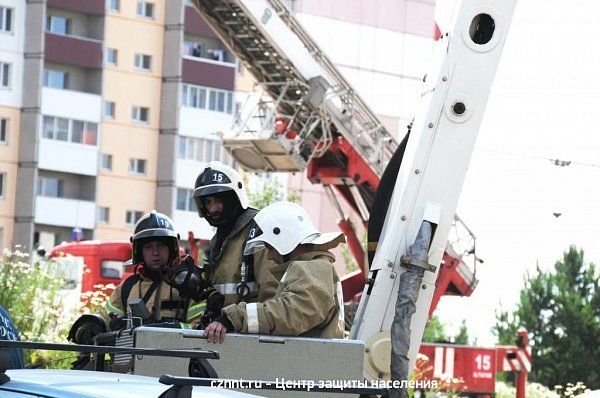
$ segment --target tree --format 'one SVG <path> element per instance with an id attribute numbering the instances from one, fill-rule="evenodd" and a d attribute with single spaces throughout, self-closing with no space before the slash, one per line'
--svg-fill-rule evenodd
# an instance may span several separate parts
<path id="1" fill-rule="evenodd" d="M 449 341 L 449 338 L 445 331 L 445 326 L 439 319 L 436 315 L 433 315 L 428 321 L 425 328 L 422 341 L 426 343 L 447 342 Z"/>
<path id="2" fill-rule="evenodd" d="M 529 332 L 533 353 L 533 363 L 530 378 L 550 387 L 569 382 L 582 382 L 591 389 L 600 388 L 600 313 L 600 292 L 598 271 L 594 264 L 584 262 L 584 251 L 571 246 L 555 264 L 552 272 L 543 272 L 538 264 L 534 275 L 526 274 L 517 307 L 512 313 L 500 309 L 496 314 L 496 324 L 492 330 L 497 336 L 500 344 L 514 344 L 515 334 L 518 327 L 525 327 Z"/>
<path id="3" fill-rule="evenodd" d="M 269 180 L 258 178 L 253 181 L 253 184 L 249 184 L 249 178 L 247 174 L 243 176 L 244 183 L 248 188 L 247 192 L 250 206 L 261 209 L 272 203 L 284 200 L 297 203 L 301 200 L 297 190 L 290 190 L 286 195 L 280 181 L 276 179 Z"/>
<path id="4" fill-rule="evenodd" d="M 458 334 L 452 337 L 445 332 L 446 326 L 443 322 L 442 323 L 436 315 L 433 315 L 428 321 L 425 328 L 422 341 L 426 343 L 450 343 L 468 345 L 470 341 L 465 320 L 462 321 Z"/>
<path id="5" fill-rule="evenodd" d="M 463 319 L 460 326 L 458 334 L 453 338 L 453 342 L 456 344 L 468 345 L 470 344 L 470 340 L 466 324 L 466 320 Z"/>
<path id="6" fill-rule="evenodd" d="M 269 182 L 262 180 L 260 180 L 256 182 L 256 190 L 248 190 L 248 197 L 250 205 L 260 210 L 270 204 L 276 202 L 283 200 L 283 190 L 281 184 L 276 180 Z M 248 186 L 247 179 L 246 180 L 246 186 Z"/>

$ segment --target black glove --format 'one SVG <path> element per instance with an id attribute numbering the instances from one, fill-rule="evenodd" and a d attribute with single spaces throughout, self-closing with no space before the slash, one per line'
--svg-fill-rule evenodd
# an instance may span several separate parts
<path id="1" fill-rule="evenodd" d="M 225 326 L 228 333 L 235 332 L 233 325 L 226 315 L 222 315 L 217 318 L 214 321 L 218 322 L 224 325 Z"/>
<path id="2" fill-rule="evenodd" d="M 223 307 L 225 298 L 223 295 L 212 287 L 204 291 L 207 292 L 207 303 L 206 307 L 208 312 L 220 313 Z"/>
<path id="3" fill-rule="evenodd" d="M 221 310 L 223 307 L 225 297 L 213 287 L 204 290 L 199 297 L 200 300 L 206 300 L 206 307 L 205 314 L 200 318 L 200 322 L 197 329 L 203 329 L 215 320 L 221 315 Z"/>
<path id="4" fill-rule="evenodd" d="M 124 317 L 117 316 L 113 313 L 109 313 L 109 318 L 110 316 L 109 325 L 111 331 L 115 331 L 122 330 L 127 328 L 127 321 Z"/>
<path id="5" fill-rule="evenodd" d="M 77 344 L 92 345 L 94 337 L 103 332 L 104 331 L 101 325 L 96 322 L 88 321 L 81 324 L 77 330 L 75 334 L 74 342 Z"/>
<path id="6" fill-rule="evenodd" d="M 71 328 L 68 334 L 67 339 L 78 344 L 93 344 L 93 338 L 98 334 L 106 332 L 105 326 L 100 319 L 93 315 L 83 315 L 79 318 L 78 318 Z"/>

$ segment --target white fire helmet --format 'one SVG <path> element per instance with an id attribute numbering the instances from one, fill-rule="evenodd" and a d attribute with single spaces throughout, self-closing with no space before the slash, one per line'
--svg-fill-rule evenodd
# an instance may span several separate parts
<path id="1" fill-rule="evenodd" d="M 196 179 L 193 195 L 198 211 L 200 218 L 205 216 L 202 211 L 201 198 L 228 191 L 233 191 L 238 199 L 242 209 L 248 208 L 249 203 L 245 188 L 243 185 L 242 179 L 238 172 L 232 168 L 218 161 L 209 161 Z"/>
<path id="2" fill-rule="evenodd" d="M 244 251 L 245 256 L 258 251 L 269 245 L 282 255 L 286 255 L 293 251 L 299 244 L 307 244 L 316 245 L 315 250 L 329 250 L 346 241 L 344 235 L 340 232 L 321 233 L 314 226 L 307 213 L 300 205 L 289 202 L 279 202 L 268 205 L 253 218 L 256 224 L 249 232 L 249 238 Z"/>

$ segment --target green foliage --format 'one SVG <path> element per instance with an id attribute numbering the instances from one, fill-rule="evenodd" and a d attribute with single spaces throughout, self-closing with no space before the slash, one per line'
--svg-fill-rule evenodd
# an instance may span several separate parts
<path id="1" fill-rule="evenodd" d="M 19 331 L 21 339 L 27 341 L 64 342 L 70 325 L 76 315 L 63 311 L 62 294 L 61 289 L 64 285 L 64 281 L 53 261 L 42 262 L 36 261 L 30 261 L 28 254 L 18 251 L 11 252 L 5 249 L 0 259 L 0 305 L 8 312 Z M 61 358 L 72 357 L 74 353 L 50 352 L 44 352 L 25 350 L 25 363 L 35 363 L 52 361 L 48 367 L 65 366 Z"/>
<path id="2" fill-rule="evenodd" d="M 288 192 L 286 200 L 290 202 L 297 203 L 299 204 L 301 200 L 300 191 L 297 189 L 290 189 Z"/>
<path id="3" fill-rule="evenodd" d="M 470 344 L 468 332 L 466 324 L 466 320 L 462 320 L 459 330 L 458 334 L 453 338 L 453 342 L 457 344 L 467 345 Z"/>
<path id="4" fill-rule="evenodd" d="M 533 361 L 530 379 L 548 386 L 553 386 L 578 381 L 594 389 L 600 388 L 600 373 L 590 369 L 600 369 L 600 288 L 597 268 L 591 263 L 585 263 L 583 251 L 571 246 L 555 264 L 552 272 L 545 272 L 538 266 L 534 274 L 525 276 L 517 309 L 510 313 L 500 309 L 496 314 L 497 320 L 493 330 L 501 344 L 514 344 L 516 328 L 523 326 L 529 331 L 533 353 Z"/>
<path id="5" fill-rule="evenodd" d="M 249 188 L 247 192 L 250 205 L 260 210 L 270 204 L 284 199 L 284 194 L 282 186 L 278 180 L 268 181 L 261 180 L 257 182 L 257 187 L 251 191 Z M 248 179 L 245 177 L 245 184 L 248 188 Z"/>
<path id="6" fill-rule="evenodd" d="M 428 343 L 436 343 L 440 342 L 467 345 L 471 343 L 465 320 L 462 321 L 458 333 L 454 336 L 450 336 L 446 331 L 446 325 L 442 322 L 439 319 L 435 314 L 429 320 L 426 325 L 423 337 L 423 342 Z"/>
<path id="7" fill-rule="evenodd" d="M 429 320 L 426 325 L 422 341 L 428 343 L 445 342 L 449 342 L 449 337 L 444 330 L 445 326 L 439 319 L 435 314 Z"/>
<path id="8" fill-rule="evenodd" d="M 359 269 L 358 263 L 357 262 L 352 254 L 349 249 L 348 245 L 347 244 L 344 244 L 340 245 L 340 252 L 345 265 L 345 274 L 348 274 L 355 271 Z"/>

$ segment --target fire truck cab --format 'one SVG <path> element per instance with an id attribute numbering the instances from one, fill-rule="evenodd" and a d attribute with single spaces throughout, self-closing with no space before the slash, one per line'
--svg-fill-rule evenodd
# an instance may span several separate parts
<path id="1" fill-rule="evenodd" d="M 133 273 L 133 269 L 124 265 L 131 257 L 131 245 L 129 241 L 121 240 L 107 241 L 92 240 L 84 241 L 63 243 L 50 250 L 49 257 L 56 259 L 63 264 L 67 264 L 67 278 L 81 286 L 80 292 L 86 292 L 96 290 L 93 286 L 112 284 L 116 286 Z"/>

